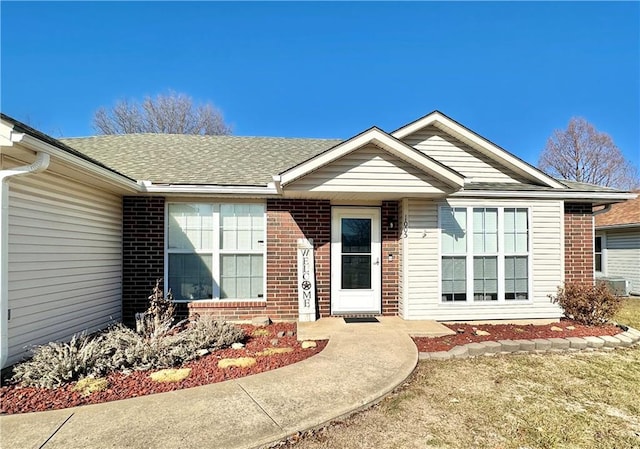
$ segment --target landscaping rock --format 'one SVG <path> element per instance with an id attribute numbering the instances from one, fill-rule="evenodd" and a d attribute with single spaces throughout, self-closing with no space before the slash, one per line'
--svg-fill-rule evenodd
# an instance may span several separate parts
<path id="1" fill-rule="evenodd" d="M 315 341 L 310 341 L 310 340 L 308 341 L 303 341 L 301 345 L 302 349 L 306 349 L 315 348 L 317 345 Z"/>
<path id="2" fill-rule="evenodd" d="M 626 331 L 619 335 L 625 336 L 633 341 L 633 343 L 638 343 L 636 342 L 640 341 L 640 335 L 637 335 L 629 331 Z"/>
<path id="3" fill-rule="evenodd" d="M 499 340 L 498 343 L 500 343 L 502 347 L 502 351 L 505 352 L 510 353 L 515 352 L 520 350 L 520 344 L 515 341 L 511 340 Z"/>
<path id="4" fill-rule="evenodd" d="M 621 341 L 617 338 L 612 336 L 602 336 L 598 338 L 601 338 L 604 342 L 604 347 L 613 348 L 618 347 L 622 345 Z"/>
<path id="5" fill-rule="evenodd" d="M 201 349 L 197 351 L 198 356 L 201 357 L 205 356 L 205 355 L 209 354 L 209 350 L 207 349 Z"/>
<path id="6" fill-rule="evenodd" d="M 564 330 L 560 327 L 556 326 L 551 326 L 550 329 L 552 331 L 557 332 L 561 332 Z"/>
<path id="7" fill-rule="evenodd" d="M 281 348 L 267 348 L 264 350 L 260 352 L 256 353 L 256 356 L 269 356 L 278 354 L 282 354 L 289 353 L 293 352 L 293 348 L 289 347 L 283 347 Z"/>
<path id="8" fill-rule="evenodd" d="M 191 373 L 191 368 L 183 368 L 181 369 L 166 369 L 158 371 L 153 373 L 149 376 L 153 381 L 160 382 L 179 382 L 187 378 Z"/>
<path id="9" fill-rule="evenodd" d="M 418 360 L 420 361 L 425 360 L 429 360 L 430 358 L 430 353 L 424 352 L 420 352 L 418 356 Z"/>
<path id="10" fill-rule="evenodd" d="M 561 338 L 549 338 L 548 340 L 550 341 L 552 345 L 552 349 L 562 349 L 560 350 L 569 349 L 570 347 L 570 343 L 567 339 Z"/>
<path id="11" fill-rule="evenodd" d="M 293 331 L 287 331 L 286 334 L 287 337 L 291 337 L 295 336 L 296 333 Z"/>
<path id="12" fill-rule="evenodd" d="M 598 349 L 603 347 L 605 343 L 604 340 L 598 337 L 591 336 L 583 337 L 583 338 L 586 342 L 588 347 L 590 348 L 594 348 Z"/>
<path id="13" fill-rule="evenodd" d="M 279 344 L 279 340 L 276 338 L 270 340 L 270 344 L 273 346 L 277 346 Z"/>
<path id="14" fill-rule="evenodd" d="M 238 342 L 231 344 L 231 348 L 235 350 L 243 349 L 246 346 L 242 343 Z"/>
<path id="15" fill-rule="evenodd" d="M 280 331 L 277 333 L 277 337 L 280 338 L 281 338 L 285 337 L 285 333 L 284 331 Z"/>
<path id="16" fill-rule="evenodd" d="M 256 337 L 267 336 L 270 334 L 269 330 L 262 328 L 258 328 L 253 331 L 252 336 Z"/>
<path id="17" fill-rule="evenodd" d="M 568 330 L 575 330 L 576 328 L 575 326 L 571 325 L 570 325 L 565 328 Z"/>
<path id="18" fill-rule="evenodd" d="M 489 336 L 490 334 L 489 332 L 482 330 L 475 330 L 474 333 L 477 336 Z"/>
<path id="19" fill-rule="evenodd" d="M 71 390 L 78 392 L 84 396 L 88 396 L 93 393 L 106 390 L 108 387 L 108 382 L 106 379 L 102 378 L 86 377 L 86 378 L 79 380 L 76 384 Z"/>
<path id="20" fill-rule="evenodd" d="M 534 339 L 531 341 L 535 342 L 536 348 L 536 350 L 544 350 L 544 351 L 548 350 L 552 348 L 552 342 L 547 339 Z"/>
<path id="21" fill-rule="evenodd" d="M 256 364 L 256 359 L 252 357 L 242 357 L 238 358 L 230 358 L 222 359 L 217 363 L 218 367 L 222 369 L 226 369 L 232 367 L 250 367 Z"/>
<path id="22" fill-rule="evenodd" d="M 267 316 L 260 316 L 256 317 L 252 317 L 252 325 L 257 326 L 266 326 L 270 324 L 271 322 L 270 318 Z"/>
<path id="23" fill-rule="evenodd" d="M 570 348 L 573 349 L 585 349 L 588 347 L 588 343 L 584 338 L 576 337 L 568 337 L 566 338 L 570 343 Z"/>

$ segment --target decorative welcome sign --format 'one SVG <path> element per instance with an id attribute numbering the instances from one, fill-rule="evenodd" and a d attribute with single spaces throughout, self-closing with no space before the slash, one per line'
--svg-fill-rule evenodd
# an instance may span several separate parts
<path id="1" fill-rule="evenodd" d="M 299 310 L 299 322 L 316 321 L 316 297 L 315 293 L 316 289 L 315 281 L 314 258 L 313 241 L 305 239 L 298 239 L 297 243 L 298 269 L 298 288 Z"/>

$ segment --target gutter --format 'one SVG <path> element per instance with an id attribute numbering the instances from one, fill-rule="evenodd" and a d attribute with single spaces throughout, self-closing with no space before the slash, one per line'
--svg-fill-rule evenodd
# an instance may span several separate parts
<path id="1" fill-rule="evenodd" d="M 48 168 L 50 161 L 50 155 L 39 151 L 35 160 L 32 164 L 5 170 L 0 170 L 0 182 L 1 186 L 0 207 L 1 211 L 0 216 L 0 368 L 4 368 L 8 357 L 8 329 L 9 311 L 8 304 L 9 300 L 8 295 L 8 262 L 9 246 L 8 242 L 9 230 L 8 216 L 9 188 L 9 180 L 13 177 L 26 175 L 41 172 Z M 25 134 L 12 134 L 11 138 L 11 142 L 20 142 Z"/>
<path id="2" fill-rule="evenodd" d="M 467 197 L 474 198 L 515 198 L 519 199 L 528 198 L 554 199 L 571 200 L 577 202 L 583 202 L 592 203 L 597 202 L 601 205 L 607 204 L 604 201 L 618 202 L 637 198 L 637 194 L 628 192 L 590 192 L 578 191 L 574 192 L 565 190 L 553 191 L 498 191 L 476 190 L 463 190 L 451 194 L 450 197 L 461 198 Z"/>

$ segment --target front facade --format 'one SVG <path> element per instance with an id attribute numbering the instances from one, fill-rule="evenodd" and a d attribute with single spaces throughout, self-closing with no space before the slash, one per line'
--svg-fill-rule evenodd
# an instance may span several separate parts
<path id="1" fill-rule="evenodd" d="M 53 184 L 79 193 L 57 195 L 62 204 L 37 205 L 55 214 L 58 208 L 90 223 L 68 230 L 63 213 L 51 218 L 48 223 L 71 236 L 75 232 L 91 234 L 98 243 L 78 245 L 64 239 L 55 241 L 64 249 L 51 247 L 51 252 L 69 254 L 82 268 L 45 258 L 40 260 L 62 279 L 84 292 L 109 288 L 122 308 L 103 306 L 101 316 L 133 322 L 135 313 L 145 310 L 150 289 L 157 278 L 162 276 L 184 314 L 211 314 L 225 319 L 244 320 L 266 315 L 275 320 L 290 320 L 316 318 L 334 315 L 397 315 L 408 320 L 430 319 L 453 321 L 500 319 L 557 319 L 563 313 L 549 298 L 564 281 L 593 282 L 593 206 L 633 198 L 633 194 L 582 184 L 561 182 L 546 175 L 439 112 L 434 112 L 389 134 L 374 127 L 346 141 L 199 136 L 136 135 L 64 140 L 60 147 L 109 174 L 110 180 L 99 185 Z M 10 352 L 14 358 L 20 344 L 17 328 L 29 327 L 27 311 L 19 310 L 21 284 L 27 296 L 41 291 L 17 269 L 8 269 Z M 55 171 L 50 169 L 10 181 L 9 216 L 19 216 L 27 203 L 42 195 Z M 49 243 L 43 229 L 23 238 L 10 221 L 9 265 L 29 269 L 18 254 L 37 242 Z M 313 278 L 302 276 L 299 264 L 300 244 L 312 248 Z M 7 126 L 32 135 L 34 130 L 3 116 Z M 96 198 L 92 213 L 82 207 L 91 207 L 83 195 Z M 47 315 L 45 306 L 33 302 L 32 307 Z M 81 310 L 83 306 L 68 300 L 69 307 Z M 35 187 L 22 187 L 29 180 Z"/>

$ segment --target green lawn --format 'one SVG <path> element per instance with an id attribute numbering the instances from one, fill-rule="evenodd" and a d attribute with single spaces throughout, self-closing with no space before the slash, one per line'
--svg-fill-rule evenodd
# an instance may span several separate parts
<path id="1" fill-rule="evenodd" d="M 294 448 L 407 448 L 465 448 L 515 449 L 552 448 L 598 449 L 640 449 L 640 346 L 612 351 L 488 357 L 441 362 L 429 361 L 421 362 L 408 385 L 376 406 L 299 441 Z M 640 300 L 629 299 L 617 318 L 621 322 L 640 329 Z"/>

